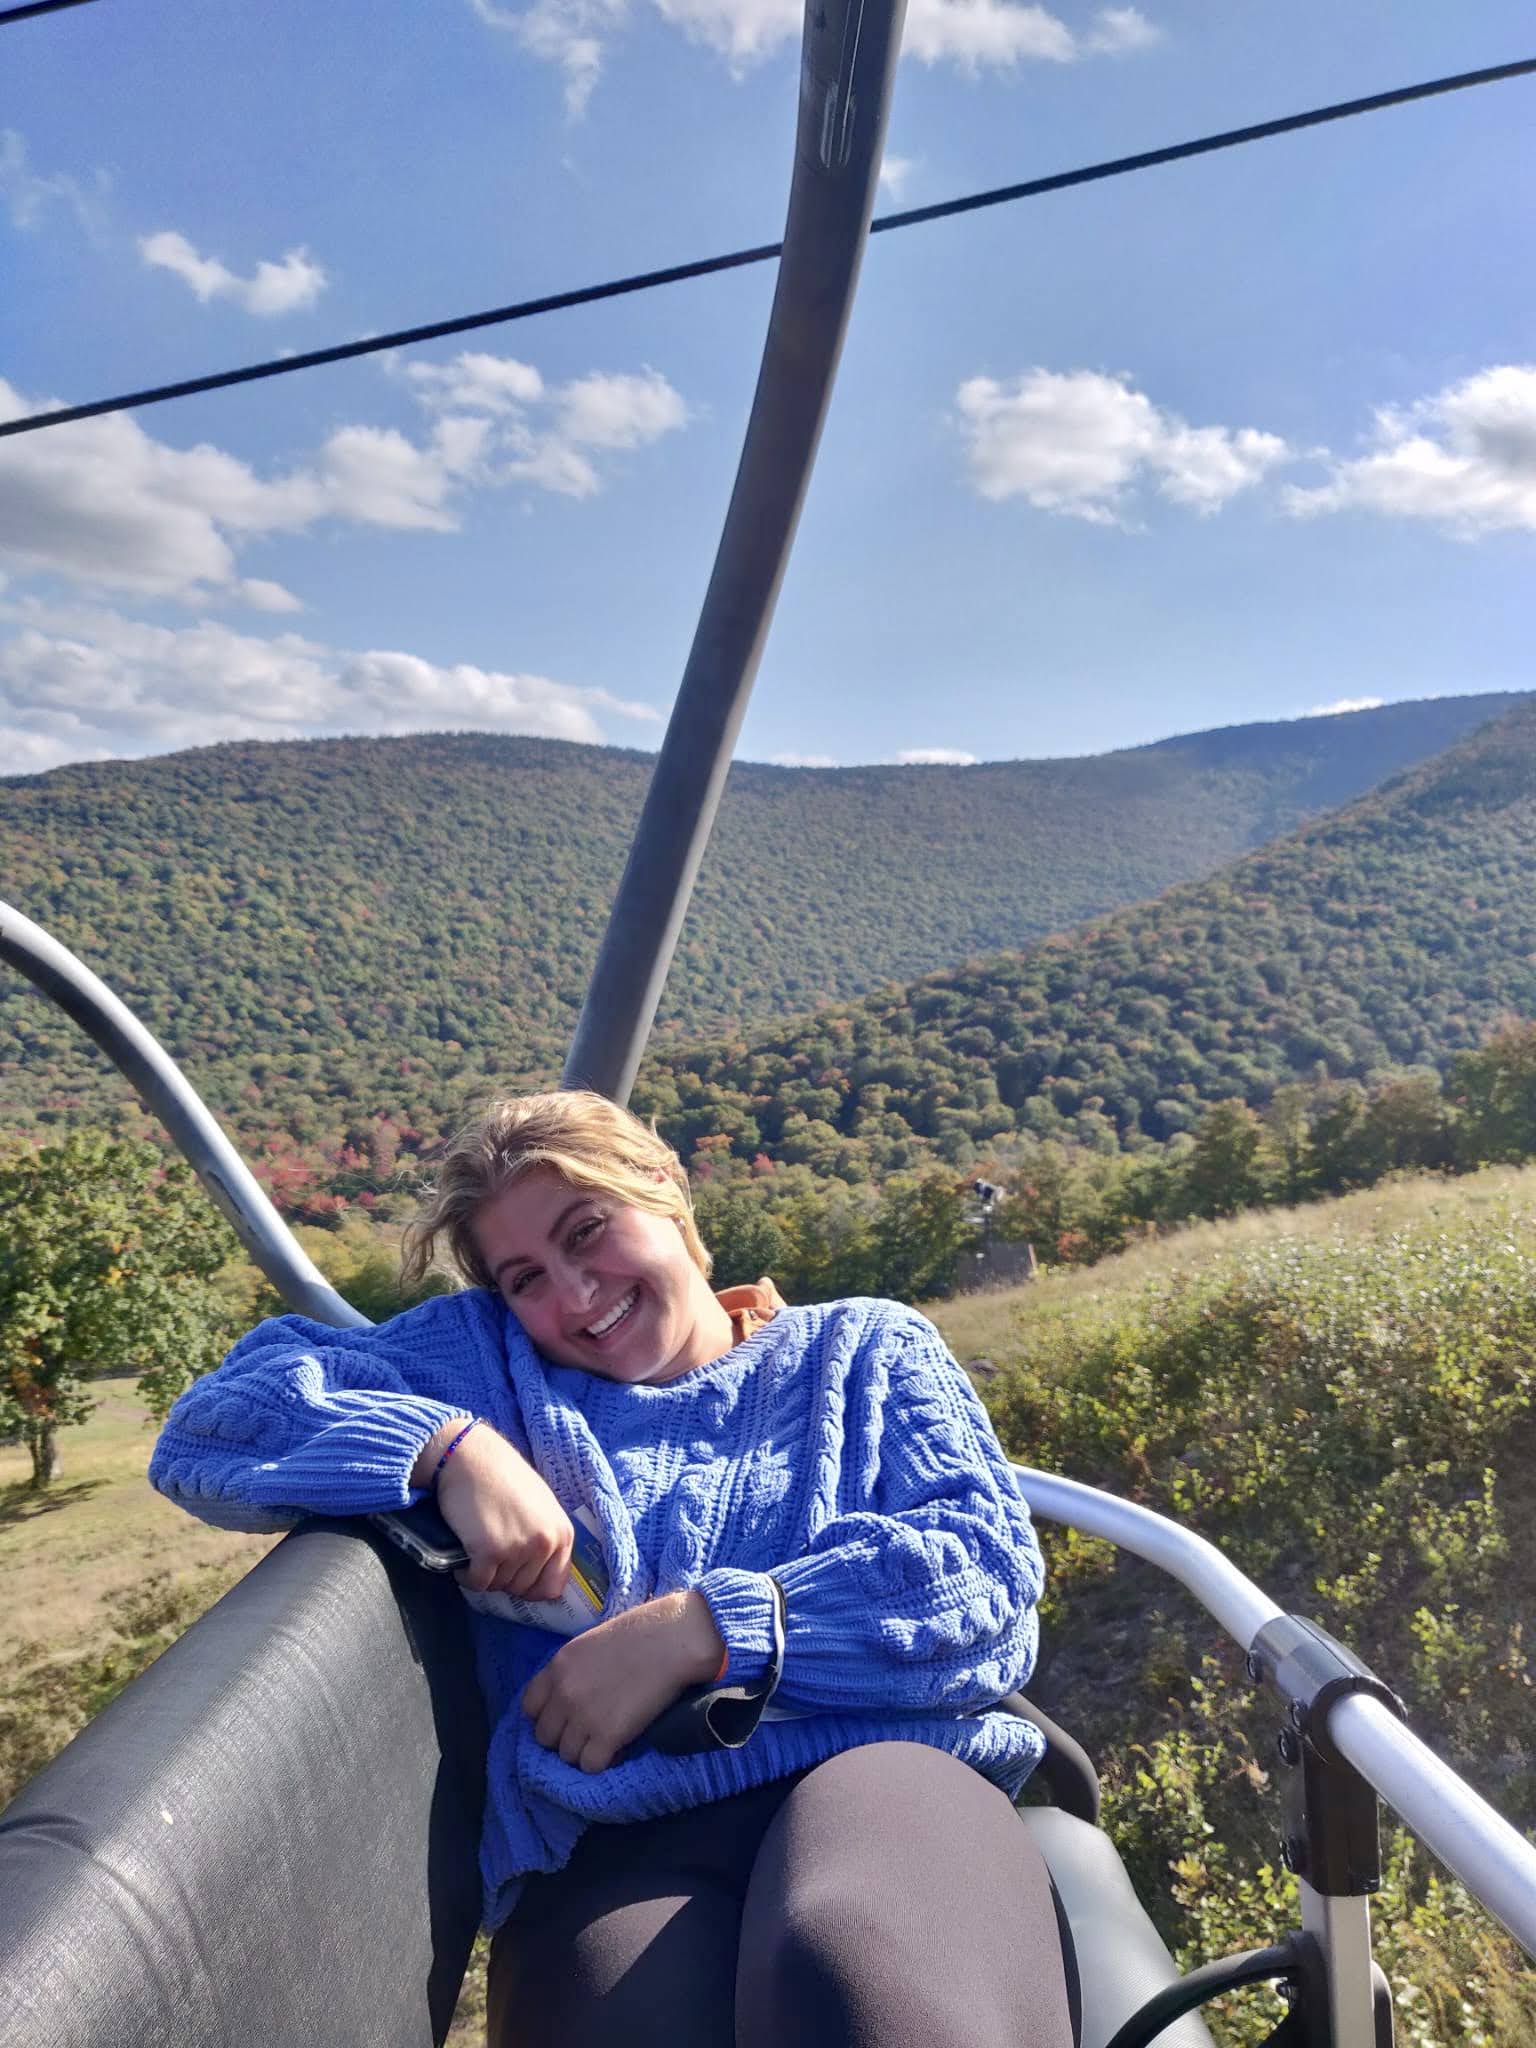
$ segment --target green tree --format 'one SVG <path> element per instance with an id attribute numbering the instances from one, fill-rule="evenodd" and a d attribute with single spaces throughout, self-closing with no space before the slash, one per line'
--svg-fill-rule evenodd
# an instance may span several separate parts
<path id="1" fill-rule="evenodd" d="M 1286 1083 L 1275 1089 L 1264 1112 L 1267 1142 L 1275 1164 L 1275 1191 L 1278 1201 L 1293 1203 L 1305 1200 L 1309 1192 L 1309 1092 L 1301 1083 Z"/>
<path id="2" fill-rule="evenodd" d="M 402 1287 L 398 1232 L 382 1230 L 356 1214 L 343 1218 L 336 1230 L 302 1223 L 292 1229 L 295 1240 L 342 1297 L 374 1323 L 382 1323 L 425 1300 L 453 1290 L 455 1282 L 447 1271 L 433 1269 L 413 1288 Z M 237 1320 L 242 1325 L 284 1313 L 287 1307 L 271 1282 L 258 1276 L 242 1302 Z M 224 1276 L 226 1293 L 230 1291 L 228 1274 Z"/>
<path id="3" fill-rule="evenodd" d="M 1385 1082 L 1369 1099 L 1361 1133 L 1365 1170 L 1371 1183 L 1396 1170 L 1443 1171 L 1454 1165 L 1455 1133 L 1451 1108 L 1442 1094 L 1439 1076 L 1430 1071 L 1399 1076 Z"/>
<path id="4" fill-rule="evenodd" d="M 1208 1217 L 1227 1216 L 1264 1200 L 1263 1126 L 1256 1114 L 1237 1098 L 1217 1103 L 1207 1112 L 1196 1131 L 1184 1173 L 1184 1197 L 1192 1213 Z"/>
<path id="5" fill-rule="evenodd" d="M 32 1486 L 45 1489 L 57 1474 L 59 1430 L 83 1421 L 95 1405 L 86 1391 L 90 1378 L 105 1371 L 138 1369 L 140 1389 L 156 1414 L 163 1414 L 182 1387 L 215 1362 L 230 1333 L 230 1311 L 209 1282 L 236 1248 L 232 1232 L 206 1201 L 187 1167 L 166 1163 L 154 1147 L 81 1132 L 56 1145 L 10 1153 L 0 1164 L 0 1433 L 24 1440 L 32 1458 Z"/>
<path id="6" fill-rule="evenodd" d="M 966 1203 L 960 1187 L 950 1175 L 930 1174 L 919 1176 L 897 1176 L 883 1188 L 872 1234 L 876 1291 L 909 1302 L 947 1295 L 952 1290 L 962 1253 L 973 1248 L 978 1234 L 966 1216 Z"/>
<path id="7" fill-rule="evenodd" d="M 1536 1022 L 1515 1022 L 1492 1034 L 1479 1049 L 1461 1054 L 1451 1065 L 1450 1093 L 1461 1101 L 1463 1145 L 1469 1160 L 1477 1162 L 1518 1162 L 1536 1155 Z"/>
<path id="8" fill-rule="evenodd" d="M 718 1189 L 706 1185 L 695 1192 L 694 1209 L 699 1231 L 714 1260 L 712 1284 L 719 1289 L 751 1283 L 766 1275 L 779 1279 L 789 1247 L 784 1233 L 765 1207 L 762 1199 L 746 1189 Z"/>
<path id="9" fill-rule="evenodd" d="M 1365 1155 L 1366 1094 L 1356 1083 L 1319 1090 L 1310 1120 L 1308 1145 L 1309 1173 L 1312 1194 L 1337 1195 L 1366 1185 L 1371 1177 Z"/>

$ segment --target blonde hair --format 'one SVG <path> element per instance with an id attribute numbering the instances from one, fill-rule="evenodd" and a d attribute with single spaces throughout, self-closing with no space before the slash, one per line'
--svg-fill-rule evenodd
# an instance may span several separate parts
<path id="1" fill-rule="evenodd" d="M 613 1197 L 627 1205 L 675 1219 L 692 1260 L 707 1279 L 713 1262 L 697 1231 L 686 1172 L 675 1150 L 634 1114 L 593 1091 L 563 1091 L 495 1099 L 451 1140 L 434 1182 L 424 1190 L 422 1211 L 404 1233 L 401 1280 L 407 1287 L 418 1284 L 432 1265 L 442 1240 L 455 1267 L 469 1284 L 488 1287 L 493 1284 L 474 1235 L 474 1220 L 483 1206 L 520 1177 L 536 1169 L 550 1169 L 573 1188 Z"/>

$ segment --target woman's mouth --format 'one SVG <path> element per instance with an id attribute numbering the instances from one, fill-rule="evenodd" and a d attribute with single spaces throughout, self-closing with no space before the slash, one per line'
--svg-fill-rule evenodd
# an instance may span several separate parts
<path id="1" fill-rule="evenodd" d="M 640 1288 L 636 1285 L 617 1301 L 604 1316 L 593 1324 L 584 1328 L 581 1334 L 590 1341 L 600 1343 L 604 1342 L 623 1326 L 634 1310 L 639 1300 Z"/>

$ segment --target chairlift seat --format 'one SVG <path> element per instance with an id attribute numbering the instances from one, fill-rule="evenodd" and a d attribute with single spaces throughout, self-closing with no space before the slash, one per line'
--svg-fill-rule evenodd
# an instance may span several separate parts
<path id="1" fill-rule="evenodd" d="M 1052 1806 L 1020 1807 L 1020 1818 L 1045 1858 L 1072 1933 L 1082 2000 L 1081 2048 L 1104 2048 L 1121 2025 L 1153 1995 L 1178 1979 L 1178 1969 L 1132 1886 L 1120 1856 L 1106 1831 Z M 1158 2038 L 1158 2048 L 1214 2048 L 1212 2038 L 1198 2014 L 1188 2014 L 1170 2024 Z"/>
<path id="2" fill-rule="evenodd" d="M 480 1913 L 478 1857 L 486 1731 L 462 1604 L 369 1529 L 317 1519 L 296 1529 L 34 1779 L 0 1817 L 0 2048 L 427 2048 L 446 2034 Z M 1026 1808 L 1021 1816 L 1045 1854 L 1072 1929 L 1084 1990 L 1083 2048 L 1102 2048 L 1124 2017 L 1177 1974 L 1105 1833 L 1054 1808 Z M 1198 2019 L 1183 2019 L 1164 2036 L 1169 2048 L 1212 2048 Z"/>

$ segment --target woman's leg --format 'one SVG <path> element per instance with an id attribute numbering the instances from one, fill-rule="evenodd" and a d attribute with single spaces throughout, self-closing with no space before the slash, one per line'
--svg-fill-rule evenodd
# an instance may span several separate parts
<path id="1" fill-rule="evenodd" d="M 589 1828 L 564 1871 L 530 1880 L 511 1917 L 492 1941 L 487 2034 L 489 2048 L 727 2048 L 733 2038 L 737 1955 L 743 1899 L 762 1837 L 794 1781 L 786 1780 L 708 1806 L 646 1822 Z"/>
<path id="2" fill-rule="evenodd" d="M 1071 2048 L 1073 2035 L 1058 1926 L 1045 1864 L 1004 1793 L 942 1751 L 910 1743 L 877 1743 L 837 1755 L 800 1779 L 766 1832 L 749 1885 L 741 1926 L 736 2048 L 1010 2048 Z"/>

